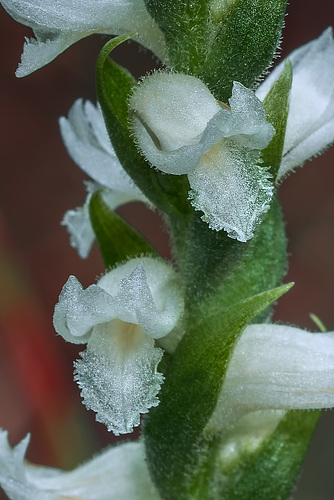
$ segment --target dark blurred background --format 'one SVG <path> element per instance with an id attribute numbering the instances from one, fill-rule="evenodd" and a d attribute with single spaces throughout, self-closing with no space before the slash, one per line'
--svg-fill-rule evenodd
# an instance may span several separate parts
<path id="1" fill-rule="evenodd" d="M 61 288 L 70 274 L 74 274 L 87 287 L 104 270 L 96 246 L 87 260 L 81 260 L 69 245 L 66 230 L 59 224 L 65 211 L 83 203 L 85 196 L 82 181 L 85 177 L 67 156 L 58 131 L 58 117 L 67 114 L 74 100 L 79 97 L 95 101 L 94 68 L 97 54 L 107 38 L 92 36 L 74 45 L 47 67 L 23 79 L 16 79 L 14 73 L 21 54 L 24 36 L 32 36 L 27 28 L 16 23 L 1 8 L 0 12 L 1 76 L 0 108 L 1 113 L 0 250 L 0 426 L 9 430 L 11 443 L 16 444 L 28 432 L 32 433 L 28 456 L 31 461 L 53 466 L 71 468 L 100 448 L 117 440 L 100 424 L 95 422 L 93 412 L 88 412 L 81 403 L 78 389 L 72 378 L 72 363 L 83 347 L 67 344 L 55 335 L 52 324 L 53 308 Z M 287 281 L 296 281 L 295 287 L 278 302 L 275 320 L 315 330 L 308 313 L 316 313 L 329 330 L 334 330 L 334 224 L 333 168 L 334 153 L 333 148 L 289 177 L 280 188 L 280 197 L 283 207 L 289 241 L 290 262 Z M 334 412 L 326 411 L 312 443 L 295 496 L 296 500 L 332 500 L 334 496 L 334 478 L 332 472 L 334 457 Z M 334 3 L 326 0 L 293 0 L 289 6 L 282 46 L 282 56 L 319 35 L 329 25 L 334 25 Z M 169 256 L 168 239 L 159 216 L 136 203 L 122 208 L 120 213 L 147 235 L 163 256 Z M 113 53 L 116 59 L 138 77 L 155 67 L 155 60 L 133 42 L 120 47 Z"/>

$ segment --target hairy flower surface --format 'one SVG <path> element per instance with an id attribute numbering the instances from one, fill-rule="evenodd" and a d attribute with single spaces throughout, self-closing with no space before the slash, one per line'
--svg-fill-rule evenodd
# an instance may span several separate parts
<path id="1" fill-rule="evenodd" d="M 135 89 L 130 101 L 133 129 L 139 148 L 152 165 L 166 173 L 178 175 L 187 174 L 191 188 L 190 195 L 191 202 L 196 209 L 204 212 L 203 218 L 213 230 L 225 229 L 230 237 L 245 241 L 251 238 L 264 213 L 268 210 L 273 191 L 270 175 L 266 168 L 261 167 L 261 156 L 260 151 L 268 145 L 274 133 L 272 125 L 267 122 L 263 105 L 253 92 L 239 83 L 234 83 L 229 107 L 218 102 L 200 79 L 188 75 L 158 72 L 148 77 Z"/>
<path id="2" fill-rule="evenodd" d="M 94 182 L 86 182 L 88 194 L 84 205 L 66 212 L 62 222 L 66 227 L 70 235 L 71 244 L 78 252 L 81 258 L 87 258 L 95 238 L 89 215 L 89 202 L 93 192 L 104 187 L 103 199 L 112 210 L 126 203 L 133 201 L 142 201 L 148 203 L 147 199 L 141 192 L 123 169 L 110 142 L 100 107 L 94 106 L 91 102 L 78 99 L 73 105 L 67 118 L 61 117 L 59 122 L 62 138 L 68 152 L 73 160 Z"/>
<path id="3" fill-rule="evenodd" d="M 104 424 L 117 435 L 130 432 L 140 423 L 140 414 L 147 412 L 149 408 L 158 404 L 157 394 L 164 377 L 156 370 L 164 352 L 155 346 L 154 340 L 166 336 L 176 325 L 182 312 L 183 304 L 175 272 L 172 266 L 161 260 L 146 257 L 139 259 L 133 259 L 109 272 L 100 279 L 96 285 L 92 285 L 84 290 L 76 278 L 72 275 L 63 288 L 54 315 L 54 324 L 56 331 L 66 340 L 76 344 L 87 343 L 87 350 L 81 354 L 82 359 L 75 361 L 75 379 L 81 389 L 85 405 L 97 413 L 96 419 Z"/>
<path id="4" fill-rule="evenodd" d="M 249 413 L 260 410 L 279 410 L 329 408 L 334 407 L 334 332 L 322 333 L 310 333 L 295 327 L 271 324 L 256 324 L 247 326 L 235 347 L 226 375 L 216 409 L 208 426 L 216 429 L 223 429 Z"/>
<path id="5" fill-rule="evenodd" d="M 71 471 L 63 471 L 46 467 L 42 467 L 27 463 L 24 459 L 30 436 L 28 434 L 14 449 L 9 445 L 6 431 L 0 429 L 0 485 L 11 500 L 63 500 L 68 499 L 79 500 L 159 500 L 159 496 L 151 482 L 145 460 L 145 454 L 143 444 L 139 442 L 131 442 L 107 449 L 86 463 Z"/>
<path id="6" fill-rule="evenodd" d="M 16 73 L 19 78 L 27 75 L 47 64 L 74 43 L 83 38 L 95 33 L 110 34 L 136 34 L 136 39 L 146 47 L 152 50 L 159 57 L 163 57 L 166 49 L 163 35 L 147 11 L 143 0 L 60 0 L 56 2 L 47 0 L 1 0 L 1 4 L 10 15 L 17 21 L 33 29 L 35 38 L 26 40 L 20 64 Z"/>
<path id="7" fill-rule="evenodd" d="M 307 160 L 321 153 L 334 142 L 334 51 L 333 28 L 327 28 L 320 37 L 302 46 L 291 53 L 288 57 L 292 63 L 293 75 L 290 104 L 282 161 L 278 174 L 278 181 L 296 167 L 301 165 Z M 273 84 L 279 76 L 284 66 L 284 60 L 271 73 L 256 91 L 256 95 L 263 100 Z"/>

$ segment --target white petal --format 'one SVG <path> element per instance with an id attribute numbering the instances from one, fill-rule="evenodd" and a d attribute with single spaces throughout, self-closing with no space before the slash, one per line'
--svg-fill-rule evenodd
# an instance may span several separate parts
<path id="1" fill-rule="evenodd" d="M 310 136 L 306 138 L 297 144 L 288 152 L 282 157 L 282 161 L 279 170 L 277 179 L 280 180 L 295 168 L 301 165 L 311 158 L 324 152 L 334 141 L 334 117 L 322 124 L 319 123 L 319 128 L 315 129 Z M 334 92 L 332 102 L 334 103 Z"/>
<path id="2" fill-rule="evenodd" d="M 116 435 L 132 432 L 134 427 L 140 425 L 140 414 L 146 413 L 150 407 L 157 406 L 159 402 L 156 396 L 163 380 L 163 375 L 157 372 L 157 366 L 162 357 L 163 351 L 154 347 L 154 340 L 147 335 L 140 326 L 126 323 L 117 319 L 110 322 L 95 326 L 85 352 L 81 353 L 82 359 L 75 362 L 75 379 L 78 383 L 86 407 L 93 410 L 97 413 L 96 420 L 106 425 L 108 429 Z"/>
<path id="3" fill-rule="evenodd" d="M 129 103 L 129 107 L 145 128 L 152 132 L 163 151 L 170 151 L 180 148 L 185 145 L 193 145 L 198 143 L 198 137 L 205 129 L 208 121 L 220 110 L 220 106 L 203 82 L 197 78 L 187 75 L 162 72 L 156 72 L 143 80 L 135 89 Z"/>
<path id="4" fill-rule="evenodd" d="M 320 153 L 334 142 L 334 129 L 333 125 L 334 115 L 334 44 L 332 27 L 324 31 L 320 37 L 297 49 L 288 56 L 291 61 L 293 70 L 293 79 L 291 91 L 290 109 L 288 117 L 282 164 L 278 174 L 278 179 L 282 178 L 288 171 L 302 164 L 308 159 Z M 283 60 L 266 79 L 255 93 L 262 101 L 281 72 L 284 65 Z"/>
<path id="5" fill-rule="evenodd" d="M 120 34 L 127 33 L 138 33 L 137 40 L 141 43 L 155 52 L 158 57 L 166 58 L 166 46 L 164 40 L 164 36 L 147 11 L 143 0 L 87 0 L 83 3 L 79 0 L 60 0 L 55 3 L 42 0 L 1 0 L 2 5 L 13 18 L 19 22 L 33 28 L 38 44 L 38 50 L 33 50 L 29 47 L 23 57 L 21 66 L 18 71 L 18 76 L 23 76 L 48 63 L 71 44 L 80 39 L 92 33 Z"/>
<path id="6" fill-rule="evenodd" d="M 83 103 L 82 99 L 78 99 L 72 107 L 67 120 L 64 116 L 60 120 L 60 128 L 63 140 L 70 156 L 77 165 L 96 182 L 103 186 L 127 195 L 129 199 L 147 201 L 146 198 L 137 187 L 123 169 L 109 140 L 101 110 L 95 107 L 89 102 Z"/>
<path id="7" fill-rule="evenodd" d="M 310 333 L 294 327 L 269 324 L 249 325 L 243 333 L 238 342 L 233 353 L 215 412 L 212 418 L 217 421 L 226 422 L 248 412 L 263 409 L 298 409 L 329 408 L 334 406 L 334 332 L 324 333 Z"/>
<path id="8" fill-rule="evenodd" d="M 93 459 L 70 472 L 33 465 L 23 461 L 29 439 L 29 435 L 14 448 L 9 445 L 6 431 L 0 430 L 0 483 L 10 500 L 61 500 L 67 498 L 81 498 L 87 500 L 159 500 L 159 496 L 151 482 L 145 460 L 145 453 L 143 444 L 139 442 L 131 442 L 107 449 Z"/>
<path id="9" fill-rule="evenodd" d="M 98 282 L 98 286 L 115 296 L 115 304 L 117 304 L 117 317 L 122 320 L 140 325 L 148 335 L 156 339 L 160 338 L 168 334 L 176 325 L 183 311 L 183 300 L 177 276 L 172 266 L 165 261 L 146 257 L 142 258 L 132 259 L 125 264 L 104 275 Z"/>
<path id="10" fill-rule="evenodd" d="M 62 290 L 55 308 L 53 320 L 56 332 L 62 336 L 67 341 L 78 344 L 85 343 L 89 340 L 91 333 L 93 327 L 98 324 L 109 321 L 117 317 L 117 314 L 114 299 L 100 287 L 96 285 L 91 285 L 85 290 L 75 276 L 70 276 Z"/>
<path id="11" fill-rule="evenodd" d="M 88 257 L 92 246 L 95 239 L 95 235 L 91 225 L 88 207 L 86 203 L 82 207 L 78 207 L 74 209 L 69 210 L 65 213 L 61 223 L 62 225 L 66 226 L 68 232 L 70 236 L 70 245 L 77 250 L 80 257 L 84 259 Z"/>
<path id="12" fill-rule="evenodd" d="M 208 122 L 221 108 L 211 93 L 201 80 L 192 76 L 180 74 L 157 72 L 144 79 L 135 89 L 129 103 L 129 107 L 132 112 L 132 125 L 139 149 L 151 164 L 164 172 L 178 175 L 189 173 L 195 168 L 201 157 L 214 143 L 208 139 L 203 143 L 201 137 L 207 126 Z"/>
<path id="13" fill-rule="evenodd" d="M 80 257 L 84 259 L 88 257 L 95 238 L 95 234 L 91 224 L 89 212 L 89 203 L 93 192 L 102 188 L 100 185 L 87 181 L 85 182 L 88 192 L 85 203 L 83 206 L 67 211 L 64 215 L 61 225 L 65 226 L 70 236 L 70 245 L 77 250 Z M 110 209 L 114 210 L 118 207 L 133 200 L 131 198 L 123 193 L 111 190 L 104 190 L 102 194 L 103 199 Z"/>
<path id="14" fill-rule="evenodd" d="M 16 77 L 24 77 L 46 65 L 53 60 L 70 46 L 79 40 L 85 37 L 89 33 L 52 31 L 48 32 L 47 38 L 41 34 L 41 37 L 38 30 L 35 32 L 36 38 L 26 39 L 23 48 L 23 52 L 21 56 L 21 60 L 16 71 Z"/>
<path id="15" fill-rule="evenodd" d="M 74 343 L 86 343 L 89 339 L 94 326 L 117 318 L 130 323 L 139 324 L 150 337 L 159 338 L 168 334 L 175 326 L 179 319 L 183 309 L 183 304 L 179 285 L 176 274 L 171 265 L 161 260 L 145 257 L 131 260 L 109 272 L 100 279 L 97 285 L 92 285 L 84 290 L 79 282 L 74 276 L 70 277 L 64 286 L 55 307 L 54 318 L 54 325 L 56 330 L 64 339 Z"/>
<path id="16" fill-rule="evenodd" d="M 212 147 L 208 153 L 203 156 L 197 168 L 188 176 L 191 188 L 190 197 L 192 205 L 197 209 L 204 212 L 202 219 L 209 224 L 210 228 L 218 231 L 222 229 L 228 232 L 228 236 L 244 242 L 252 238 L 255 229 L 262 219 L 263 214 L 269 209 L 269 205 L 273 192 L 273 186 L 270 180 L 270 175 L 266 169 L 257 165 L 260 156 L 255 152 L 250 151 L 246 148 L 241 148 L 239 144 L 232 140 L 223 139 L 219 143 Z"/>

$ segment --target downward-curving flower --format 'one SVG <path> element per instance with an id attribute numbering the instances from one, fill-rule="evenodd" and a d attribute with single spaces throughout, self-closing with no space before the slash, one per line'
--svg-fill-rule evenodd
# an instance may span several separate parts
<path id="1" fill-rule="evenodd" d="M 200 79 L 188 75 L 158 72 L 148 77 L 135 89 L 130 102 L 133 129 L 139 148 L 151 164 L 164 172 L 177 175 L 187 174 L 191 188 L 190 195 L 191 202 L 196 209 L 204 212 L 203 218 L 213 230 L 225 229 L 230 237 L 245 241 L 251 238 L 264 213 L 268 210 L 273 191 L 273 186 L 267 169 L 261 166 L 261 150 L 267 146 L 275 133 L 271 124 L 267 122 L 263 105 L 253 92 L 235 81 L 228 106 L 218 102 Z"/>
<path id="2" fill-rule="evenodd" d="M 230 106 L 219 103 L 200 79 L 188 75 L 169 73 L 156 73 L 146 78 L 135 90 L 130 101 L 133 130 L 140 150 L 153 166 L 169 174 L 187 174 L 191 189 L 189 196 L 194 207 L 204 213 L 202 218 L 213 229 L 227 231 L 230 237 L 245 241 L 251 238 L 264 213 L 268 210 L 275 184 L 265 168 L 261 167 L 261 152 L 269 143 L 274 133 L 273 127 L 267 122 L 262 101 L 283 69 L 284 61 L 272 72 L 255 93 L 234 81 Z M 293 71 L 293 80 L 282 162 L 277 177 L 278 181 L 295 167 L 321 152 L 334 142 L 334 44 L 332 31 L 330 27 L 317 39 L 296 50 L 290 55 Z"/>
<path id="3" fill-rule="evenodd" d="M 95 33 L 114 35 L 119 34 L 136 34 L 135 39 L 155 53 L 159 58 L 165 58 L 166 52 L 166 47 L 163 34 L 147 11 L 143 0 L 59 0 L 55 2 L 47 0 L 1 0 L 1 4 L 10 15 L 17 21 L 33 29 L 35 38 L 26 40 L 20 64 L 16 73 L 19 78 L 31 73 L 49 63 L 70 46 L 81 39 Z"/>
<path id="4" fill-rule="evenodd" d="M 97 283 L 84 290 L 76 278 L 72 275 L 64 286 L 54 312 L 54 325 L 57 332 L 67 341 L 78 344 L 87 343 L 87 350 L 81 354 L 82 359 L 75 361 L 75 379 L 81 389 L 85 405 L 97 413 L 96 419 L 104 424 L 117 435 L 130 432 L 140 423 L 140 414 L 147 412 L 150 407 L 158 405 L 157 395 L 164 377 L 156 370 L 164 352 L 155 346 L 154 340 L 165 336 L 175 328 L 183 309 L 183 303 L 176 274 L 171 265 L 161 260 L 146 257 L 131 260 L 107 273 Z"/>
<path id="5" fill-rule="evenodd" d="M 262 410 L 279 410 L 329 408 L 334 407 L 334 332 L 322 333 L 310 333 L 295 327 L 271 324 L 256 324 L 246 327 L 235 347 L 225 378 L 216 409 L 208 425 L 210 429 L 222 430 L 227 428 L 245 415 Z"/>
<path id="6" fill-rule="evenodd" d="M 147 199 L 129 177 L 122 167 L 110 142 L 100 107 L 95 107 L 91 102 L 78 99 L 73 105 L 69 112 L 68 118 L 61 117 L 59 121 L 60 129 L 63 141 L 69 154 L 73 160 L 93 181 L 86 182 L 88 194 L 84 206 L 66 211 L 62 223 L 66 227 L 70 235 L 71 244 L 78 252 L 81 258 L 87 258 L 95 238 L 89 215 L 89 203 L 93 192 L 104 187 L 103 197 L 106 204 L 113 210 L 126 203 L 133 201 L 142 201 L 149 204 Z"/>
<path id="7" fill-rule="evenodd" d="M 279 181 L 295 168 L 301 165 L 308 159 L 320 154 L 334 142 L 334 51 L 333 28 L 327 28 L 320 37 L 302 46 L 291 53 L 288 57 L 292 63 L 293 73 L 293 79 L 290 98 L 290 105 L 281 165 L 277 177 Z M 284 66 L 284 60 L 271 73 L 256 91 L 256 95 L 263 100 L 273 84 L 279 76 Z"/>
<path id="8" fill-rule="evenodd" d="M 67 499 L 96 500 L 159 500 L 159 496 L 152 483 L 146 464 L 143 444 L 139 442 L 131 442 L 107 449 L 86 463 L 71 471 L 64 471 L 29 464 L 24 459 L 30 436 L 28 435 L 16 446 L 12 449 L 8 442 L 7 432 L 0 429 L 0 485 L 11 500 L 63 500 Z"/>

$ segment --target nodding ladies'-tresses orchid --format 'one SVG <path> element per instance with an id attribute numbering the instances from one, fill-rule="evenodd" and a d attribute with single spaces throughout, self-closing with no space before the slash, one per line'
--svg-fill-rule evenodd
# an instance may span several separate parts
<path id="1" fill-rule="evenodd" d="M 18 77 L 26 76 L 49 63 L 70 46 L 81 39 L 95 33 L 111 35 L 136 33 L 136 39 L 146 47 L 150 49 L 159 57 L 164 58 L 166 54 L 166 47 L 162 33 L 147 11 L 143 0 L 64 0 L 53 2 L 42 0 L 1 0 L 1 4 L 15 20 L 33 29 L 36 38 L 26 39 L 20 63 L 16 73 Z"/>
<path id="2" fill-rule="evenodd" d="M 189 196 L 194 207 L 205 214 L 201 217 L 213 229 L 227 231 L 230 237 L 243 241 L 251 239 L 263 215 L 269 208 L 274 189 L 274 182 L 266 167 L 261 166 L 261 151 L 267 147 L 274 134 L 274 128 L 266 120 L 265 112 L 261 102 L 279 76 L 284 66 L 283 61 L 257 90 L 256 94 L 235 81 L 228 106 L 217 101 L 202 81 L 195 77 L 176 73 L 155 73 L 145 78 L 134 91 L 130 101 L 133 129 L 139 149 L 153 166 L 167 173 L 176 175 L 187 174 L 191 189 Z M 321 152 L 334 141 L 334 44 L 332 30 L 330 27 L 317 39 L 295 51 L 289 57 L 292 63 L 293 77 L 290 105 L 282 161 L 277 177 L 278 181 L 295 167 Z"/>
<path id="3" fill-rule="evenodd" d="M 270 323 L 273 305 L 293 284 L 282 284 L 288 266 L 285 227 L 276 190 L 279 183 L 291 170 L 327 148 L 334 140 L 334 44 L 332 30 L 328 28 L 319 38 L 296 50 L 260 83 L 278 47 L 285 16 L 286 0 L 174 0 L 58 0 L 0 0 L 5 9 L 18 21 L 31 27 L 36 38 L 27 41 L 17 74 L 21 77 L 43 66 L 76 41 L 92 33 L 121 34 L 105 43 L 96 63 L 97 106 L 77 99 L 66 117 L 60 119 L 61 136 L 70 157 L 89 177 L 85 205 L 65 213 L 63 221 L 80 256 L 86 258 L 96 237 L 106 272 L 94 284 L 84 288 L 76 277 L 71 275 L 60 293 L 53 317 L 56 332 L 67 342 L 86 345 L 74 363 L 74 378 L 80 389 L 84 405 L 115 435 L 131 433 L 143 421 L 141 440 L 111 448 L 72 472 L 33 467 L 23 462 L 29 437 L 11 449 L 5 431 L 0 431 L 0 484 L 12 500 L 60 500 L 66 498 L 93 500 L 284 500 L 290 497 L 321 409 L 334 406 L 334 332 L 309 333 L 296 327 Z M 143 201 L 150 209 L 159 210 L 170 235 L 171 263 L 161 258 L 145 237 L 114 211 L 118 206 L 133 200 Z M 153 51 L 166 65 L 138 82 L 130 73 L 108 57 L 113 50 L 132 37 Z"/>
<path id="4" fill-rule="evenodd" d="M 66 340 L 76 344 L 87 343 L 87 350 L 81 354 L 82 359 L 75 362 L 75 377 L 81 390 L 85 405 L 97 412 L 96 420 L 104 423 L 116 434 L 132 432 L 134 426 L 138 426 L 140 422 L 140 414 L 147 412 L 149 408 L 158 404 L 157 394 L 164 377 L 156 370 L 164 352 L 156 346 L 154 340 L 165 336 L 174 329 L 182 312 L 183 303 L 176 274 L 172 267 L 164 261 L 146 257 L 141 259 L 133 259 L 105 274 L 97 283 L 84 290 L 76 278 L 72 275 L 63 288 L 54 315 L 54 325 L 57 332 Z"/>
<path id="5" fill-rule="evenodd" d="M 247 327 L 236 346 L 216 408 L 206 428 L 207 435 L 218 432 L 220 443 L 220 460 L 227 467 L 236 462 L 246 453 L 256 452 L 284 418 L 288 409 L 330 407 L 334 406 L 334 332 L 312 334 L 296 328 L 279 325 L 253 325 Z M 106 450 L 85 464 L 70 472 L 36 466 L 23 461 L 29 440 L 29 435 L 13 449 L 9 446 L 6 433 L 0 429 L 0 484 L 11 500 L 60 500 L 64 498 L 82 498 L 86 500 L 157 500 L 161 498 L 150 477 L 145 458 L 143 442 L 126 443 Z M 120 337 L 123 333 L 120 328 L 118 341 L 126 352 L 129 348 Z M 100 378 L 112 382 L 112 376 L 105 372 Z M 110 331 L 110 342 L 116 350 L 116 339 L 112 340 Z M 101 371 L 111 369 L 102 362 Z M 93 363 L 89 368 L 97 371 Z M 111 404 L 106 403 L 110 412 Z M 83 298 L 82 307 L 87 299 Z M 109 354 L 107 349 L 103 355 Z M 75 338 L 75 343 L 81 339 Z"/>
<path id="6" fill-rule="evenodd" d="M 103 197 L 110 209 L 114 210 L 121 205 L 133 201 L 141 201 L 149 204 L 147 199 L 126 173 L 122 167 L 110 142 L 100 108 L 87 101 L 85 103 L 79 98 L 69 111 L 68 118 L 61 117 L 59 121 L 60 129 L 63 141 L 69 154 L 75 163 L 90 177 L 92 181 L 85 181 L 88 192 L 84 206 L 66 211 L 62 223 L 69 232 L 71 244 L 82 258 L 87 258 L 95 237 L 89 215 L 89 203 L 94 192 L 100 189 L 104 188 Z"/>

